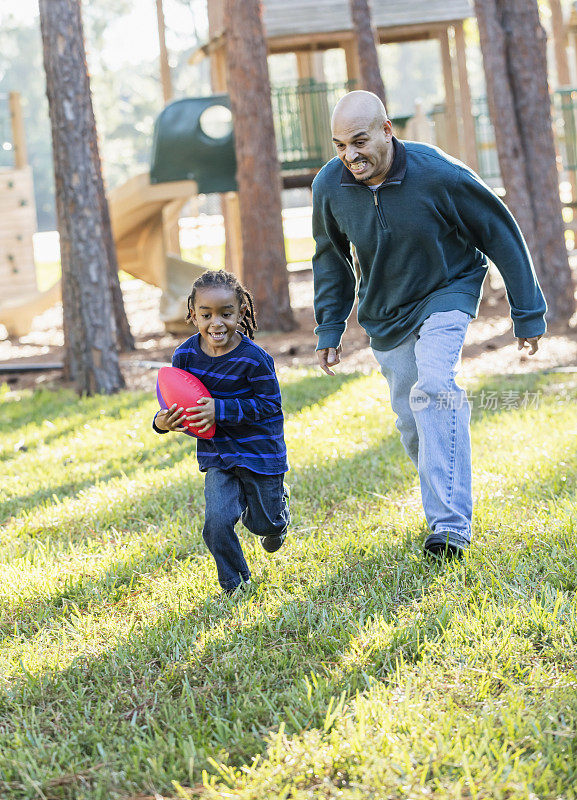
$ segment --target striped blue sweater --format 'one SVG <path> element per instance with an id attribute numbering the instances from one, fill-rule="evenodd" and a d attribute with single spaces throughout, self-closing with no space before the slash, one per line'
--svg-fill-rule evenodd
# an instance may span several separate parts
<path id="1" fill-rule="evenodd" d="M 237 466 L 244 467 L 260 474 L 281 474 L 288 470 L 287 453 L 284 439 L 281 395 L 272 357 L 243 334 L 239 345 L 224 355 L 212 357 L 202 352 L 197 334 L 187 340 L 176 349 L 172 359 L 172 366 L 188 371 L 202 381 L 215 400 L 216 433 L 211 440 L 197 439 L 197 456 L 200 470 L 205 471 L 212 466 L 227 469 Z"/>

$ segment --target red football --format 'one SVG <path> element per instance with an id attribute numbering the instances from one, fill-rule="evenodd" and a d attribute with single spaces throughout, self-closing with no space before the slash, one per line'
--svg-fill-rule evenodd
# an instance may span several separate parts
<path id="1" fill-rule="evenodd" d="M 159 371 L 157 378 L 157 397 L 161 408 L 166 409 L 175 403 L 185 409 L 198 405 L 198 400 L 202 397 L 211 398 L 211 394 L 200 380 L 185 370 L 173 367 L 162 367 Z M 191 421 L 184 421 L 183 425 L 188 428 L 187 434 L 198 438 L 209 439 L 214 436 L 216 427 L 214 424 L 206 431 L 201 434 Z"/>

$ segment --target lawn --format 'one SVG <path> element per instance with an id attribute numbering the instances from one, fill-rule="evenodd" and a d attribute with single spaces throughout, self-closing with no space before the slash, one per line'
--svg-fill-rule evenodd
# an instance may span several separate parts
<path id="1" fill-rule="evenodd" d="M 290 451 L 293 525 L 290 542 L 269 557 L 245 530 L 242 534 L 255 585 L 243 599 L 218 599 L 215 570 L 202 542 L 202 486 L 189 436 L 157 436 L 149 426 L 156 400 L 145 393 L 80 399 L 67 392 L 0 392 L 1 527 L 0 590 L 0 798 L 97 800 L 138 797 L 265 799 L 503 798 L 567 800 L 577 797 L 577 383 L 575 375 L 494 376 L 466 386 L 476 397 L 473 417 L 475 540 L 463 563 L 431 563 L 421 556 L 425 530 L 414 471 L 401 449 L 381 376 L 342 375 L 334 379 L 295 369 L 281 374 Z"/>

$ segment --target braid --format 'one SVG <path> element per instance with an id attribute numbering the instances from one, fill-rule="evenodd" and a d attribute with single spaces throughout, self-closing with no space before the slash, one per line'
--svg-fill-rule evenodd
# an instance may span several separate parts
<path id="1" fill-rule="evenodd" d="M 239 325 L 251 340 L 254 339 L 254 333 L 258 328 L 256 321 L 253 297 L 249 290 L 240 283 L 234 274 L 221 269 L 222 270 L 207 270 L 194 281 L 190 294 L 187 299 L 188 313 L 186 319 L 187 323 L 191 320 L 197 291 L 206 288 L 222 287 L 233 291 L 239 303 L 239 307 L 246 306 L 246 312 Z"/>

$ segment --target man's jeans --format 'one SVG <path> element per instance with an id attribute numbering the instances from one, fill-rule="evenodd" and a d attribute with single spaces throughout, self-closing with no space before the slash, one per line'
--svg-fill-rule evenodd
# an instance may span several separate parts
<path id="1" fill-rule="evenodd" d="M 389 351 L 372 350 L 390 387 L 391 405 L 397 417 L 396 425 L 400 433 L 403 446 L 418 470 L 423 505 L 426 519 L 433 533 L 450 532 L 452 543 L 465 547 L 470 543 L 472 511 L 470 423 L 470 409 L 466 394 L 454 381 L 460 365 L 460 355 L 471 316 L 461 311 L 433 313 L 419 328 L 397 347 Z"/>
<path id="2" fill-rule="evenodd" d="M 288 494 L 283 484 L 284 474 L 272 475 L 262 475 L 240 466 L 229 470 L 209 467 L 205 476 L 205 522 L 203 530 L 203 538 L 216 563 L 219 583 L 224 590 L 231 590 L 250 577 L 250 571 L 243 554 L 239 539 L 235 531 L 235 524 L 241 519 L 244 525 L 254 534 L 260 536 L 279 536 L 286 532 L 290 521 Z"/>

